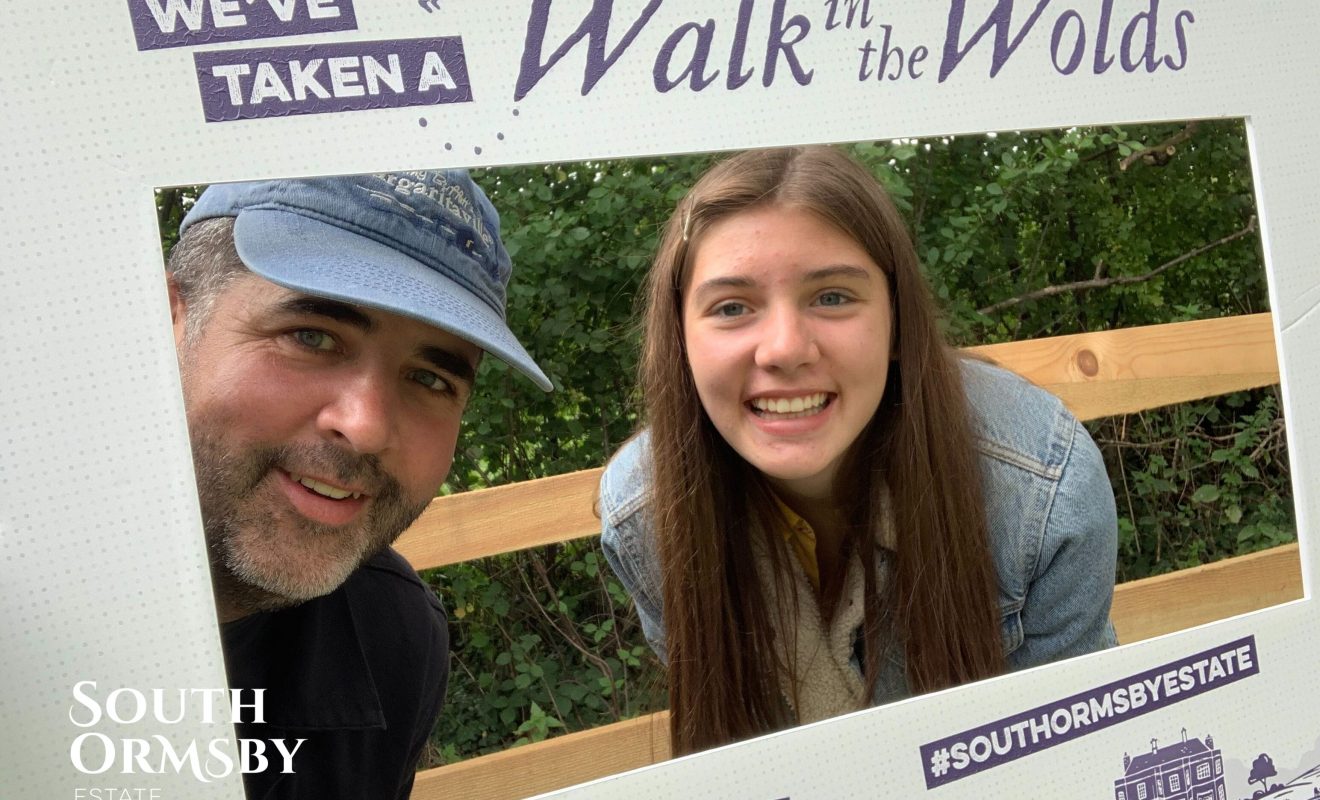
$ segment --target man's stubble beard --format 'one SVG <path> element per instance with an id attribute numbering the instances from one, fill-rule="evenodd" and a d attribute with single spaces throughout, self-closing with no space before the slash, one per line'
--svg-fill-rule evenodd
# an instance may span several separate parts
<path id="1" fill-rule="evenodd" d="M 243 614 L 289 607 L 336 590 L 359 565 L 392 543 L 426 508 L 429 498 L 414 505 L 408 502 L 399 483 L 382 468 L 375 456 L 351 454 L 327 442 L 313 445 L 249 445 L 239 450 L 202 425 L 191 423 L 191 438 L 198 493 L 218 607 Z M 364 519 L 342 528 L 323 525 L 302 517 L 280 497 L 271 483 L 279 469 L 328 477 L 346 484 L 369 487 L 370 505 Z M 322 544 L 331 543 L 331 554 L 308 568 L 300 564 L 262 558 L 263 552 L 282 545 L 272 537 L 287 535 L 290 524 Z M 274 505 L 261 498 L 275 495 Z"/>

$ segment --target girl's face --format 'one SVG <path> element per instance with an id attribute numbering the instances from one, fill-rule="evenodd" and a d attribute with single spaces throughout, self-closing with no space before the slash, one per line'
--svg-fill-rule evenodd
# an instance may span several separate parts
<path id="1" fill-rule="evenodd" d="M 875 414 L 885 388 L 891 354 L 892 320 L 890 292 L 885 274 L 856 241 L 809 211 L 779 206 L 753 208 L 721 220 L 706 231 L 696 249 L 683 297 L 684 336 L 691 370 L 702 405 L 718 431 L 738 454 L 789 493 L 816 499 L 830 498 L 835 474 L 844 455 Z"/>

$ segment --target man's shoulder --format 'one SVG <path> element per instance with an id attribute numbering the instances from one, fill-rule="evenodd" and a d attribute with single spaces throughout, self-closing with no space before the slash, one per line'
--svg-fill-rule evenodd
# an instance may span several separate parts
<path id="1" fill-rule="evenodd" d="M 387 547 L 362 563 L 356 571 L 350 576 L 349 581 L 358 580 L 386 587 L 405 593 L 418 593 L 433 600 L 438 608 L 439 603 L 434 594 L 422 581 L 414 567 L 400 554 L 391 547 Z"/>
<path id="2" fill-rule="evenodd" d="M 342 586 L 361 649 L 376 688 L 388 725 L 407 724 L 424 733 L 436 718 L 447 681 L 449 650 L 448 622 L 443 607 L 434 590 L 423 582 L 409 563 L 395 551 L 388 548 L 365 561 Z"/>
<path id="3" fill-rule="evenodd" d="M 367 560 L 351 574 L 342 587 L 349 597 L 355 616 L 365 613 L 371 616 L 384 616 L 394 618 L 396 623 L 410 620 L 420 623 L 444 626 L 447 618 L 442 604 L 434 591 L 421 580 L 416 571 L 397 551 L 388 547 Z M 401 619 L 395 616 L 401 612 L 405 615 Z"/>
<path id="4" fill-rule="evenodd" d="M 244 776 L 250 797 L 404 797 L 412 782 L 413 769 L 438 716 L 447 682 L 449 648 L 446 619 L 439 602 L 402 557 L 387 550 L 362 563 L 334 592 L 291 607 L 252 618 L 250 637 L 227 648 L 231 687 L 266 688 L 265 723 L 247 723 L 241 736 L 266 739 L 281 732 L 304 740 L 293 775 L 267 771 Z"/>

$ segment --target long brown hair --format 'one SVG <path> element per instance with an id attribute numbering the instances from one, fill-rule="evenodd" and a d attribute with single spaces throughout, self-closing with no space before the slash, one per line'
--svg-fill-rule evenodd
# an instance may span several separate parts
<path id="1" fill-rule="evenodd" d="M 902 217 L 871 173 L 837 149 L 817 146 L 744 152 L 717 164 L 698 181 L 670 218 L 648 278 L 641 383 L 651 439 L 653 518 L 662 568 L 672 745 L 675 753 L 685 753 L 763 733 L 793 723 L 780 686 L 797 685 L 770 625 L 770 613 L 793 622 L 798 609 L 770 608 L 755 567 L 753 537 L 760 535 L 783 582 L 788 554 L 780 537 L 761 534 L 774 524 L 765 477 L 736 454 L 715 429 L 699 401 L 684 346 L 682 293 L 703 233 L 717 221 L 752 208 L 776 205 L 811 211 L 855 240 L 885 272 L 891 288 L 896 341 L 887 387 L 876 414 L 853 446 L 834 492 L 845 506 L 844 566 L 856 553 L 864 571 L 865 680 L 871 696 L 887 642 L 904 649 L 909 687 L 919 693 L 993 675 L 1003 670 L 994 566 L 989 552 L 978 465 L 957 359 L 937 329 L 937 316 Z M 876 586 L 874 540 L 889 513 L 897 535 L 891 579 L 882 591 Z"/>

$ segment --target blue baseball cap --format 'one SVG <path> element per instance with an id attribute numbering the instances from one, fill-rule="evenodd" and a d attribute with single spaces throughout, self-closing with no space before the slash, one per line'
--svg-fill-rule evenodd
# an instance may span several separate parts
<path id="1" fill-rule="evenodd" d="M 505 311 L 506 291 L 512 270 L 510 258 L 499 237 L 499 218 L 492 204 L 464 169 L 253 182 L 212 185 L 202 194 L 179 226 L 180 238 L 194 222 L 217 217 L 233 217 L 236 252 L 250 271 L 276 284 L 308 294 L 371 307 L 414 318 L 472 342 L 522 372 L 544 390 L 552 390 L 552 384 L 508 328 Z"/>

